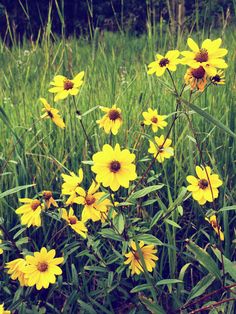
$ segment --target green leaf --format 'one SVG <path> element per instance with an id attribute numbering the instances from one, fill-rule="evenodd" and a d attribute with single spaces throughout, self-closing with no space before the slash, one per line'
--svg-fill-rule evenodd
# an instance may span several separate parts
<path id="1" fill-rule="evenodd" d="M 155 303 L 150 301 L 151 300 L 145 297 L 141 294 L 140 293 L 139 298 L 140 300 L 151 313 L 156 314 L 166 314 L 166 313 L 163 308 L 159 305 Z"/>
<path id="2" fill-rule="evenodd" d="M 114 232 L 115 231 L 109 228 L 105 228 L 101 230 L 102 231 L 98 233 L 101 234 L 104 238 L 108 238 L 116 241 L 121 241 L 123 240 L 121 236 Z"/>
<path id="3" fill-rule="evenodd" d="M 178 279 L 163 279 L 165 280 L 161 280 L 156 283 L 156 286 L 165 285 L 180 283 L 183 283 L 183 281 Z"/>
<path id="4" fill-rule="evenodd" d="M 161 241 L 154 236 L 150 234 L 140 234 L 136 236 L 136 238 L 138 241 L 142 241 L 147 244 L 157 245 L 161 246 L 164 244 Z"/>
<path id="5" fill-rule="evenodd" d="M 154 191 L 161 189 L 164 185 L 165 184 L 158 184 L 160 185 L 155 185 L 147 187 L 135 192 L 132 194 L 131 194 L 127 200 L 128 201 L 132 201 L 139 198 L 143 197 L 148 194 Z"/>
<path id="6" fill-rule="evenodd" d="M 152 219 L 150 225 L 150 230 L 155 224 L 156 226 L 156 224 L 161 218 L 163 214 L 163 211 L 161 210 L 157 212 Z"/>
<path id="7" fill-rule="evenodd" d="M 72 283 L 75 289 L 76 287 L 76 290 L 79 286 L 78 275 L 78 273 L 74 264 L 71 264 L 71 269 L 72 279 Z"/>
<path id="8" fill-rule="evenodd" d="M 164 221 L 170 225 L 171 225 L 174 227 L 182 229 L 180 228 L 182 227 L 175 222 L 169 219 L 165 219 Z"/>
<path id="9" fill-rule="evenodd" d="M 119 214 L 115 216 L 113 220 L 114 222 L 114 224 L 119 233 L 120 233 L 121 235 L 124 230 L 125 222 L 123 214 Z"/>
<path id="10" fill-rule="evenodd" d="M 5 197 L 9 195 L 11 195 L 20 191 L 21 190 L 26 189 L 30 187 L 37 185 L 35 184 L 30 184 L 32 185 L 27 185 L 16 187 L 12 189 L 5 191 L 1 193 L 0 194 L 0 199 Z"/>
<path id="11" fill-rule="evenodd" d="M 95 314 L 97 313 L 94 309 L 90 304 L 86 303 L 83 301 L 79 299 L 77 299 L 77 301 L 79 304 L 81 308 L 81 309 L 85 310 L 85 313 Z"/>
<path id="12" fill-rule="evenodd" d="M 223 259 L 225 271 L 236 281 L 236 263 L 231 261 L 223 255 Z M 222 261 L 221 254 L 220 250 L 214 247 L 210 247 L 212 248 L 212 250 L 220 262 Z"/>
<path id="13" fill-rule="evenodd" d="M 212 284 L 215 279 L 215 277 L 211 274 L 209 274 L 204 277 L 194 286 L 189 295 L 187 300 L 189 301 L 197 297 L 203 295 L 201 294 L 205 293 L 206 289 Z"/>
<path id="14" fill-rule="evenodd" d="M 97 266 L 84 266 L 84 269 L 88 271 L 103 272 L 107 272 L 107 269 L 103 267 Z"/>
<path id="15" fill-rule="evenodd" d="M 140 285 L 139 285 L 135 287 L 129 292 L 134 293 L 135 293 L 146 290 L 150 290 L 150 289 L 152 286 L 148 284 L 142 284 Z"/>
<path id="16" fill-rule="evenodd" d="M 233 206 L 227 206 L 222 208 L 217 211 L 217 212 L 221 212 L 233 210 L 236 210 L 236 205 L 231 205 Z"/>

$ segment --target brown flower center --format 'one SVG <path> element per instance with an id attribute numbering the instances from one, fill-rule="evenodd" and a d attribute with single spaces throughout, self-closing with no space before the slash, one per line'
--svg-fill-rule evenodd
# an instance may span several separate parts
<path id="1" fill-rule="evenodd" d="M 211 224 L 213 228 L 218 228 L 218 225 L 216 221 L 211 221 Z"/>
<path id="2" fill-rule="evenodd" d="M 211 81 L 214 83 L 219 83 L 221 81 L 221 77 L 219 75 L 215 75 L 215 76 L 211 78 Z"/>
<path id="3" fill-rule="evenodd" d="M 198 186 L 202 189 L 206 189 L 208 186 L 208 181 L 205 179 L 201 179 L 198 184 Z"/>
<path id="4" fill-rule="evenodd" d="M 31 206 L 31 208 L 34 212 L 41 204 L 39 200 L 36 199 L 32 201 Z"/>
<path id="5" fill-rule="evenodd" d="M 115 121 L 117 119 L 121 118 L 121 116 L 118 110 L 114 109 L 111 109 L 108 114 L 109 119 Z"/>
<path id="6" fill-rule="evenodd" d="M 151 120 L 153 123 L 157 123 L 158 121 L 157 116 L 156 118 L 155 116 L 151 118 Z"/>
<path id="7" fill-rule="evenodd" d="M 96 200 L 96 198 L 92 195 L 88 195 L 85 197 L 85 201 L 87 205 L 92 205 Z"/>
<path id="8" fill-rule="evenodd" d="M 112 161 L 110 164 L 110 168 L 111 172 L 115 173 L 119 171 L 121 167 L 121 165 L 119 161 Z"/>
<path id="9" fill-rule="evenodd" d="M 50 191 L 44 191 L 43 193 L 43 197 L 45 200 L 49 200 L 52 196 L 52 192 Z"/>
<path id="10" fill-rule="evenodd" d="M 45 272 L 48 268 L 48 264 L 45 262 L 39 262 L 37 265 L 37 269 L 41 272 Z"/>
<path id="11" fill-rule="evenodd" d="M 73 82 L 67 79 L 64 81 L 64 90 L 69 90 L 73 88 L 74 84 Z"/>
<path id="12" fill-rule="evenodd" d="M 203 67 L 201 65 L 200 67 L 196 69 L 192 69 L 191 73 L 193 77 L 197 79 L 201 79 L 204 78 L 205 74 L 205 71 Z"/>
<path id="13" fill-rule="evenodd" d="M 134 252 L 133 253 L 135 261 L 136 260 L 140 260 L 139 255 L 137 251 L 136 251 Z"/>
<path id="14" fill-rule="evenodd" d="M 72 225 L 77 223 L 77 217 L 73 216 L 72 216 L 68 218 L 70 224 Z"/>
<path id="15" fill-rule="evenodd" d="M 169 65 L 169 60 L 166 58 L 162 58 L 159 62 L 160 67 L 165 67 L 168 63 Z"/>
<path id="16" fill-rule="evenodd" d="M 208 53 L 206 49 L 203 48 L 199 50 L 200 51 L 196 53 L 195 60 L 198 62 L 202 62 L 200 63 L 208 61 Z"/>
<path id="17" fill-rule="evenodd" d="M 159 154 L 160 152 L 161 154 L 164 150 L 164 148 L 165 147 L 162 146 L 158 147 Z"/>
<path id="18" fill-rule="evenodd" d="M 51 111 L 47 111 L 48 116 L 52 119 L 54 117 L 52 112 Z"/>

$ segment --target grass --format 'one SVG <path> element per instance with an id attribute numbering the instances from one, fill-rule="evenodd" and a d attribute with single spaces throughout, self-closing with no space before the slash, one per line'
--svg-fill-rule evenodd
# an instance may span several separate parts
<path id="1" fill-rule="evenodd" d="M 71 100 L 62 101 L 56 105 L 64 118 L 66 125 L 66 131 L 60 130 L 49 122 L 39 120 L 42 108 L 38 97 L 45 97 L 53 106 L 53 95 L 48 93 L 49 83 L 55 74 L 61 74 L 70 77 L 83 70 L 85 71 L 85 83 L 77 99 L 77 105 L 82 115 L 82 120 L 96 150 L 100 150 L 103 144 L 111 140 L 97 126 L 96 121 L 101 115 L 98 105 L 109 106 L 116 103 L 122 110 L 124 122 L 122 129 L 112 141 L 132 150 L 138 138 L 143 131 L 141 124 L 143 111 L 150 107 L 157 108 L 160 113 L 169 115 L 168 121 L 170 125 L 175 109 L 175 99 L 156 77 L 147 76 L 146 67 L 153 59 L 156 52 L 164 53 L 169 49 L 185 50 L 187 34 L 175 41 L 165 29 L 160 37 L 157 31 L 154 35 L 135 37 L 125 34 L 101 33 L 97 32 L 92 40 L 74 38 L 60 39 L 46 31 L 42 41 L 33 43 L 25 39 L 21 45 L 15 44 L 10 48 L 1 43 L 0 78 L 1 119 L 0 166 L 3 170 L 0 176 L 0 188 L 2 192 L 20 186 L 35 183 L 35 186 L 0 199 L 0 214 L 11 237 L 21 229 L 15 210 L 19 205 L 18 197 L 31 197 L 46 189 L 54 191 L 59 199 L 62 181 L 61 173 L 68 170 L 76 172 L 82 166 L 85 173 L 84 185 L 88 187 L 92 179 L 89 163 L 91 156 Z M 41 307 L 47 309 L 47 313 L 74 313 L 80 309 L 81 313 L 118 313 L 118 308 L 127 313 L 144 313 L 153 306 L 145 296 L 130 292 L 136 285 L 145 284 L 151 285 L 164 279 L 186 280 L 184 284 L 176 282 L 160 285 L 151 289 L 151 295 L 146 288 L 146 297 L 152 297 L 156 293 L 158 301 L 167 311 L 171 311 L 168 303 L 171 299 L 171 308 L 176 310 L 186 301 L 190 291 L 199 280 L 211 275 L 207 267 L 198 266 L 192 255 L 185 248 L 185 238 L 191 238 L 203 248 L 209 242 L 214 243 L 214 236 L 209 237 L 210 229 L 204 222 L 204 210 L 185 195 L 177 203 L 178 207 L 169 218 L 182 226 L 180 230 L 167 222 L 161 222 L 161 226 L 155 225 L 151 232 L 166 245 L 158 247 L 159 260 L 155 274 L 150 279 L 148 273 L 139 280 L 125 277 L 126 269 L 123 265 L 122 256 L 126 251 L 127 243 L 102 238 L 98 233 L 100 229 L 98 225 L 91 225 L 91 236 L 86 243 L 67 232 L 62 242 L 58 243 L 54 240 L 48 242 L 62 224 L 56 219 L 52 225 L 50 215 L 46 216 L 43 230 L 25 231 L 14 238 L 20 248 L 31 251 L 49 243 L 59 251 L 63 251 L 68 261 L 65 267 L 65 276 L 59 280 L 57 287 L 52 285 L 47 291 L 40 291 L 36 296 L 31 287 L 24 290 L 9 282 L 9 276 L 3 274 L 3 290 L 0 294 L 6 304 L 22 313 L 29 307 L 33 314 Z M 199 164 L 200 160 L 186 117 L 182 115 L 177 121 L 171 136 L 175 147 L 175 158 L 163 165 L 155 164 L 150 172 L 155 184 L 164 183 L 164 188 L 158 194 L 152 193 L 142 201 L 146 201 L 151 198 L 157 201 L 143 208 L 141 203 L 141 217 L 135 206 L 130 208 L 134 216 L 140 217 L 145 221 L 138 228 L 131 226 L 132 231 L 150 233 L 145 222 L 149 222 L 159 210 L 168 211 L 181 192 L 181 188 L 186 185 L 186 174 L 194 174 L 195 164 Z M 223 178 L 224 184 L 216 204 L 218 208 L 235 205 L 235 142 L 233 138 L 213 124 L 209 123 L 195 112 L 191 111 L 194 127 L 198 134 L 206 161 Z M 226 85 L 221 87 L 211 87 L 194 103 L 235 132 L 235 56 L 234 49 L 236 42 L 235 32 L 229 27 L 223 35 L 223 46 L 229 50 L 227 57 L 229 67 L 226 72 Z M 224 256 L 233 261 L 234 252 L 233 233 L 235 215 L 232 211 L 223 211 L 222 224 L 225 234 Z M 134 151 L 137 157 L 137 168 L 140 175 L 146 168 L 148 155 L 148 138 L 141 134 L 139 146 Z M 180 67 L 174 74 L 179 90 L 183 83 L 184 67 Z M 214 30 L 210 35 L 211 40 L 221 36 L 220 30 Z M 201 32 L 191 36 L 202 41 L 206 36 Z M 3 262 L 13 256 L 9 248 L 3 258 Z M 220 283 L 215 280 L 211 290 L 220 288 Z M 106 267 L 102 267 L 101 260 L 96 265 L 98 259 L 105 260 Z M 228 313 L 234 309 L 229 302 Z M 165 76 L 165 83 L 170 85 L 170 80 Z M 147 135 L 152 136 L 151 130 L 146 130 Z M 210 252 L 216 263 L 217 258 Z M 12 299 L 12 293 L 18 291 Z M 232 283 L 232 277 L 227 283 Z M 120 197 L 125 190 L 121 190 Z"/>

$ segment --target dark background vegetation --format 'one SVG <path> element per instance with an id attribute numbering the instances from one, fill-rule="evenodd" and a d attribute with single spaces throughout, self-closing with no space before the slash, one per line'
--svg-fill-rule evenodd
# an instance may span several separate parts
<path id="1" fill-rule="evenodd" d="M 183 29 L 191 27 L 198 28 L 205 26 L 216 27 L 222 24 L 222 20 L 234 18 L 236 2 L 233 0 L 148 0 L 71 0 L 5 0 L 0 2 L 0 25 L 1 35 L 3 39 L 8 40 L 11 31 L 16 40 L 21 40 L 24 35 L 34 39 L 41 34 L 50 20 L 51 31 L 56 34 L 68 36 L 75 34 L 80 35 L 91 36 L 96 28 L 103 30 L 126 32 L 131 32 L 137 36 L 147 30 L 148 23 L 170 23 L 172 31 L 178 28 Z"/>

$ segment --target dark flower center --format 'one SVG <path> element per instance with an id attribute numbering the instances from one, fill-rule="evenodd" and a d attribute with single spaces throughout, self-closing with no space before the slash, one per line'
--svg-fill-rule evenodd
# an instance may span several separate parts
<path id="1" fill-rule="evenodd" d="M 202 62 L 200 63 L 208 61 L 208 53 L 206 49 L 203 48 L 199 50 L 200 51 L 196 53 L 195 60 L 198 62 Z"/>
<path id="2" fill-rule="evenodd" d="M 64 81 L 64 90 L 69 90 L 73 88 L 74 84 L 73 82 L 67 79 L 67 80 Z"/>
<path id="3" fill-rule="evenodd" d="M 206 189 L 208 186 L 208 181 L 205 179 L 201 179 L 198 184 L 198 186 L 202 189 Z"/>
<path id="4" fill-rule="evenodd" d="M 52 196 L 52 192 L 50 191 L 44 191 L 43 196 L 43 197 L 45 200 L 49 200 Z"/>
<path id="5" fill-rule="evenodd" d="M 219 226 L 216 221 L 211 221 L 211 224 L 213 228 L 218 228 Z"/>
<path id="6" fill-rule="evenodd" d="M 31 208 L 34 212 L 41 204 L 40 201 L 36 199 L 37 200 L 33 200 L 33 202 L 31 204 Z"/>
<path id="7" fill-rule="evenodd" d="M 159 154 L 160 152 L 161 154 L 164 150 L 164 148 L 165 147 L 162 146 L 158 147 Z"/>
<path id="8" fill-rule="evenodd" d="M 45 272 L 48 268 L 48 264 L 45 262 L 39 262 L 37 266 L 37 269 L 41 272 Z"/>
<path id="9" fill-rule="evenodd" d="M 96 198 L 92 195 L 87 195 L 85 199 L 86 204 L 88 205 L 92 205 L 96 200 Z"/>
<path id="10" fill-rule="evenodd" d="M 133 251 L 134 258 L 135 260 L 139 260 L 140 259 L 139 256 L 138 252 L 136 250 L 134 253 Z"/>
<path id="11" fill-rule="evenodd" d="M 114 121 L 119 118 L 121 118 L 121 116 L 118 110 L 114 109 L 111 109 L 108 114 L 109 119 Z"/>
<path id="12" fill-rule="evenodd" d="M 52 119 L 53 117 L 53 115 L 51 111 L 47 111 L 48 116 Z"/>
<path id="13" fill-rule="evenodd" d="M 213 83 L 217 83 L 221 81 L 221 77 L 219 75 L 215 75 L 215 76 L 211 78 L 211 80 Z"/>
<path id="14" fill-rule="evenodd" d="M 71 225 L 78 223 L 77 222 L 77 218 L 74 216 L 72 216 L 68 218 L 69 221 Z"/>
<path id="15" fill-rule="evenodd" d="M 153 123 L 157 123 L 158 121 L 157 117 L 152 117 L 151 120 Z"/>
<path id="16" fill-rule="evenodd" d="M 116 161 L 112 161 L 110 165 L 110 168 L 111 172 L 115 173 L 119 171 L 121 167 L 120 162 Z"/>
<path id="17" fill-rule="evenodd" d="M 196 69 L 192 69 L 191 73 L 193 77 L 197 79 L 201 79 L 204 78 L 205 72 L 204 68 L 201 66 L 200 67 Z"/>
<path id="18" fill-rule="evenodd" d="M 166 58 L 162 58 L 159 62 L 160 67 L 165 67 L 168 63 L 169 65 L 169 60 Z"/>

